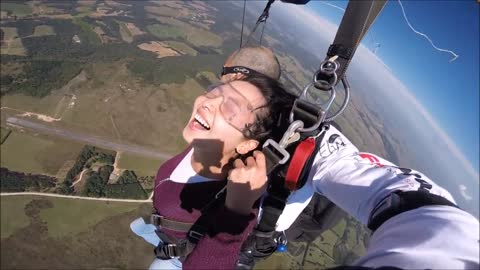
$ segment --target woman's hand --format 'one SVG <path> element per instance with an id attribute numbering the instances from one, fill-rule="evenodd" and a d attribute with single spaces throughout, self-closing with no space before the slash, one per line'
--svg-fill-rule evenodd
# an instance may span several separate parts
<path id="1" fill-rule="evenodd" d="M 237 213 L 246 215 L 250 214 L 252 207 L 255 202 L 264 192 L 266 188 L 267 179 L 266 172 L 266 162 L 264 154 L 260 151 L 254 151 L 253 156 L 248 157 L 245 162 L 237 158 L 234 162 L 234 168 L 228 173 L 227 194 L 225 205 L 228 209 Z"/>

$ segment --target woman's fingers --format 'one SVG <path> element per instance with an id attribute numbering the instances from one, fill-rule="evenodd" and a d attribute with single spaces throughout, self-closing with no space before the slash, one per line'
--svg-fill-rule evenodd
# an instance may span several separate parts
<path id="1" fill-rule="evenodd" d="M 265 154 L 264 156 L 263 152 L 257 150 L 255 151 L 254 151 L 253 155 L 255 159 L 256 163 L 260 170 L 261 169 L 266 169 L 266 163 Z"/>
<path id="2" fill-rule="evenodd" d="M 246 161 L 247 168 L 252 168 L 256 167 L 256 162 L 254 157 L 251 156 L 247 158 Z"/>
<path id="3" fill-rule="evenodd" d="M 240 159 L 236 159 L 233 164 L 235 168 L 243 168 L 244 166 L 244 164 L 242 160 Z"/>
<path id="4" fill-rule="evenodd" d="M 252 156 L 246 158 L 244 163 L 239 159 L 235 160 L 233 169 L 229 171 L 228 183 L 227 186 L 227 196 L 225 204 L 228 209 L 241 213 L 246 214 L 250 213 L 253 204 L 265 191 L 267 181 L 266 172 L 266 164 L 265 157 L 261 151 L 255 151 Z"/>

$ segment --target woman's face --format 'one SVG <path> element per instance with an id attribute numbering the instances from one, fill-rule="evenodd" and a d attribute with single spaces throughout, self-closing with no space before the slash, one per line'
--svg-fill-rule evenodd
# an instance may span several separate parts
<path id="1" fill-rule="evenodd" d="M 183 131 L 183 138 L 190 144 L 196 140 L 206 142 L 210 141 L 223 143 L 223 154 L 235 153 L 235 149 L 244 142 L 249 141 L 243 135 L 241 131 L 245 128 L 245 125 L 255 122 L 255 113 L 259 112 L 256 108 L 264 106 L 266 102 L 259 89 L 247 82 L 243 81 L 234 81 L 227 84 L 223 84 L 203 95 L 196 98 L 191 117 Z"/>

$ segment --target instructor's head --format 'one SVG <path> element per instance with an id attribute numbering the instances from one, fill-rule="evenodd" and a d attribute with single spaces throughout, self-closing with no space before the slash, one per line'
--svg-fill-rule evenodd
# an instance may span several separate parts
<path id="1" fill-rule="evenodd" d="M 278 80 L 280 77 L 280 66 L 278 60 L 271 50 L 265 47 L 261 46 L 262 47 L 244 47 L 233 52 L 227 59 L 224 65 L 224 68 L 239 66 L 254 70 L 273 79 Z M 235 73 L 236 72 L 226 74 L 221 77 L 222 82 L 227 82 L 240 79 L 244 76 L 241 72 Z"/>

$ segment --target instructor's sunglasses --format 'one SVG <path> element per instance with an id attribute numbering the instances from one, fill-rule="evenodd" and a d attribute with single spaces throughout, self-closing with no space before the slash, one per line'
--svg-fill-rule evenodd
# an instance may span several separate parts
<path id="1" fill-rule="evenodd" d="M 250 75 L 264 75 L 252 69 L 246 67 L 240 66 L 232 66 L 230 67 L 223 67 L 221 74 L 221 76 L 223 76 L 229 74 L 233 74 L 240 73 L 247 76 Z"/>

